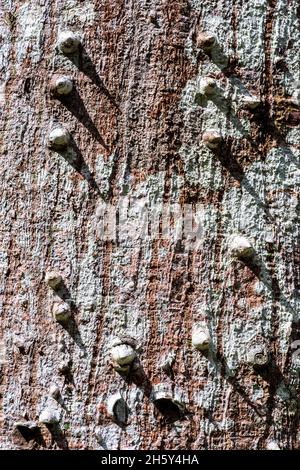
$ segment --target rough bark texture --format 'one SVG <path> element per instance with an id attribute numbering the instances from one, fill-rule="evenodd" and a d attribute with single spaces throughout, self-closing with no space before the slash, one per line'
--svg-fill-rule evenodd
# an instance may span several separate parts
<path id="1" fill-rule="evenodd" d="M 0 21 L 1 187 L 1 427 L 0 448 L 5 449 L 42 448 L 99 449 L 230 449 L 299 448 L 299 360 L 292 347 L 299 335 L 299 159 L 300 9 L 298 0 L 109 0 L 87 1 L 63 0 L 1 1 Z M 202 236 L 200 244 L 188 248 L 184 240 L 177 241 L 173 230 L 166 236 L 123 236 L 116 240 L 104 240 L 99 230 L 99 213 L 104 202 L 116 206 L 125 195 L 129 201 L 146 201 L 150 205 L 162 203 L 191 204 L 195 213 L 201 206 Z M 124 334 L 137 340 L 140 367 L 126 376 L 114 371 L 109 358 L 110 339 Z M 59 296 L 44 283 L 45 272 L 55 269 L 62 274 L 65 286 L 59 295 L 72 304 L 73 320 L 65 326 L 53 321 L 51 311 Z M 247 261 L 234 260 L 228 253 L 228 237 L 235 233 L 244 234 L 256 249 L 255 257 Z M 47 135 L 55 123 L 64 124 L 73 137 L 69 151 L 58 153 L 47 148 Z M 71 96 L 58 100 L 49 95 L 49 81 L 54 73 L 70 74 L 77 85 Z M 154 406 L 152 388 L 160 382 L 168 383 L 186 410 L 178 417 L 169 402 Z M 56 49 L 58 33 L 69 28 L 82 37 L 82 49 L 68 58 Z M 246 359 L 250 344 L 264 341 L 271 357 L 268 367 L 256 371 Z M 196 351 L 191 344 L 192 325 L 200 320 L 207 325 L 213 342 L 208 352 Z M 110 396 L 120 391 L 129 410 L 121 423 L 109 415 Z M 214 128 L 220 131 L 224 140 L 219 152 L 212 151 L 201 142 L 203 131 Z M 218 42 L 210 54 L 196 46 L 196 36 L 202 29 L 216 34 Z M 218 84 L 218 94 L 209 100 L 200 95 L 201 78 L 214 77 Z M 59 422 L 54 428 L 37 422 L 46 406 L 58 414 Z M 246 94 L 257 96 L 262 103 L 253 111 L 242 108 L 242 102 Z M 36 431 L 18 429 L 13 424 L 21 420 L 37 421 Z M 62 392 L 58 400 L 49 396 L 49 385 L 56 384 Z M 165 355 L 175 358 L 169 369 L 160 367 Z M 63 362 L 70 361 L 68 374 L 60 371 Z"/>

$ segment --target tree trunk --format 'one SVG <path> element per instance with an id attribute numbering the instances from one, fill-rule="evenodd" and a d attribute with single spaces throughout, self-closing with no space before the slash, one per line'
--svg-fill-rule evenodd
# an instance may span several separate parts
<path id="1" fill-rule="evenodd" d="M 180 0 L 18 1 L 2 0 L 0 13 L 1 119 L 1 396 L 1 449 L 299 449 L 299 277 L 300 15 L 299 0 Z M 69 96 L 51 92 L 54 78 L 67 75 L 74 81 Z M 81 39 L 76 51 L 65 51 L 59 40 L 63 31 L 72 31 Z M 71 139 L 58 149 L 48 136 L 61 125 Z M 63 278 L 56 287 L 48 275 L 54 271 Z M 239 243 L 249 244 L 247 253 L 240 251 Z"/>

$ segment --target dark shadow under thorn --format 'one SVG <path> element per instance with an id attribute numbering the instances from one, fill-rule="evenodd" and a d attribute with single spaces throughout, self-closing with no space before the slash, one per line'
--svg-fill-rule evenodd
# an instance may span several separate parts
<path id="1" fill-rule="evenodd" d="M 93 62 L 87 52 L 83 46 L 81 46 L 76 54 L 70 55 L 69 58 L 79 70 L 87 76 L 91 81 L 108 99 L 118 110 L 119 108 L 114 98 L 104 84 L 103 80 L 100 77 Z"/>
<path id="2" fill-rule="evenodd" d="M 64 322 L 60 322 L 61 325 L 71 337 L 78 347 L 83 351 L 85 357 L 86 353 L 86 349 L 82 340 L 80 332 L 75 320 L 73 316 L 66 321 Z M 72 313 L 74 313 L 74 308 L 72 308 Z"/>
<path id="3" fill-rule="evenodd" d="M 68 443 L 64 433 L 61 428 L 59 424 L 55 424 L 47 425 L 48 430 L 51 434 L 53 441 L 58 445 L 59 449 L 68 450 Z"/>
<path id="4" fill-rule="evenodd" d="M 83 124 L 90 133 L 95 140 L 100 144 L 108 151 L 109 149 L 107 145 L 102 137 L 99 132 L 96 126 L 90 117 L 83 101 L 76 88 L 74 86 L 72 94 L 65 96 L 61 96 L 57 98 L 61 103 L 64 106 Z"/>
<path id="5" fill-rule="evenodd" d="M 88 166 L 85 162 L 82 153 L 71 135 L 70 143 L 69 147 L 65 150 L 58 153 L 80 174 L 88 183 L 90 187 L 94 190 L 102 197 L 104 197 L 100 190 L 97 184 L 93 175 Z"/>

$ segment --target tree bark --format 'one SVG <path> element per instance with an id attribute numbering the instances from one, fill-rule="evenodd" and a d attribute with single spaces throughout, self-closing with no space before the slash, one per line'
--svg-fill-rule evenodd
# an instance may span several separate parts
<path id="1" fill-rule="evenodd" d="M 2 0 L 0 16 L 1 190 L 1 251 L 0 278 L 1 300 L 1 449 L 299 449 L 299 281 L 300 11 L 298 0 L 180 0 L 18 1 Z M 117 338 L 135 350 L 136 359 L 121 371 L 111 360 L 112 342 Z M 53 75 L 70 75 L 75 85 L 70 95 L 57 98 L 49 91 Z M 56 45 L 61 32 L 71 30 L 82 39 L 78 51 L 65 56 Z M 50 131 L 60 124 L 72 136 L 68 148 L 56 151 L 47 146 Z M 244 236 L 256 251 L 250 258 L 234 257 L 230 251 L 232 236 Z M 201 352 L 192 346 L 192 331 L 200 323 L 210 336 L 209 348 Z M 53 317 L 53 308 L 61 304 L 70 306 L 71 319 L 59 323 Z M 44 279 L 51 270 L 60 274 L 64 282 L 54 291 Z M 262 348 L 268 360 L 261 368 L 254 365 L 253 348 Z M 214 34 L 217 40 L 210 49 L 199 40 L 200 32 Z M 212 149 L 203 136 L 208 130 L 222 140 Z M 54 414 L 57 422 L 45 425 L 44 412 Z M 207 78 L 215 80 L 213 94 L 206 93 Z"/>

